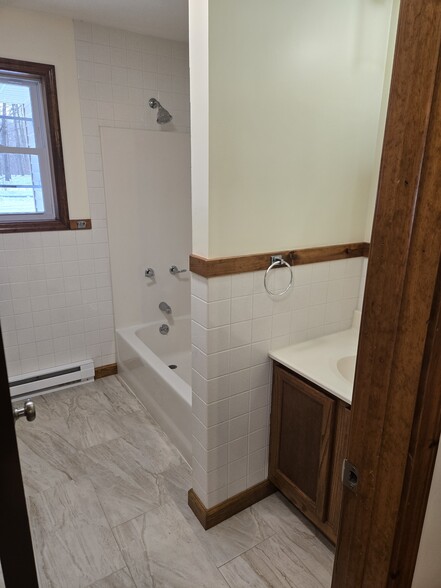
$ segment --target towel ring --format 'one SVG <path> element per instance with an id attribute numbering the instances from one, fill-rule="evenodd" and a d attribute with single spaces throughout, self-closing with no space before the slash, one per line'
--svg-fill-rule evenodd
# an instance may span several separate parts
<path id="1" fill-rule="evenodd" d="M 271 264 L 266 271 L 264 277 L 264 285 L 266 292 L 272 296 L 282 296 L 288 292 L 291 287 L 293 283 L 293 273 L 292 266 L 280 256 L 273 256 L 271 259 L 272 263 Z M 269 272 L 275 267 L 285 265 L 290 271 L 290 280 L 288 286 L 281 292 L 273 292 L 268 288 L 267 284 L 267 280 Z"/>

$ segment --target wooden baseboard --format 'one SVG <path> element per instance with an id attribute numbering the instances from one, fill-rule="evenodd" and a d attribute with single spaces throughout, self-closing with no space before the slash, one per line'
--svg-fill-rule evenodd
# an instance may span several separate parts
<path id="1" fill-rule="evenodd" d="M 232 497 L 213 507 L 207 509 L 192 488 L 188 493 L 188 503 L 193 512 L 205 530 L 207 530 L 265 498 L 277 490 L 268 479 Z"/>
<path id="2" fill-rule="evenodd" d="M 95 379 L 98 379 L 112 375 L 114 375 L 118 373 L 117 365 L 118 364 L 114 363 L 113 364 L 103 365 L 105 366 L 100 366 L 95 368 Z"/>

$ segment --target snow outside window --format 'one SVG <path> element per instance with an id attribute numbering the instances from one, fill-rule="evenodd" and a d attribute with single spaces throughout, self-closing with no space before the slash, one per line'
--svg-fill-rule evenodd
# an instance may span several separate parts
<path id="1" fill-rule="evenodd" d="M 0 220 L 9 222 L 30 220 L 37 221 L 56 218 L 56 214 L 47 124 L 47 117 L 41 80 L 9 72 L 0 76 Z"/>

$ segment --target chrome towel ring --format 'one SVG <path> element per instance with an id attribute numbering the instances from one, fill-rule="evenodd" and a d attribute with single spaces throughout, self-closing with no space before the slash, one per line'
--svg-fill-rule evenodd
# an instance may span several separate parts
<path id="1" fill-rule="evenodd" d="M 288 292 L 291 287 L 293 283 L 293 273 L 292 266 L 280 255 L 275 256 L 271 256 L 271 264 L 266 271 L 264 277 L 264 285 L 266 292 L 272 296 L 282 296 Z M 267 280 L 269 273 L 273 268 L 283 266 L 283 265 L 287 267 L 290 271 L 290 280 L 288 285 L 283 291 L 279 292 L 274 292 L 270 290 L 267 285 Z"/>

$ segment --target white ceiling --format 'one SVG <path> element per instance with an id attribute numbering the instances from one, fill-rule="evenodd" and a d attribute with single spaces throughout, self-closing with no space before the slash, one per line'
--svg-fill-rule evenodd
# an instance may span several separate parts
<path id="1" fill-rule="evenodd" d="M 179 41 L 188 41 L 188 0 L 0 0 L 0 4 L 52 13 L 99 24 Z"/>

